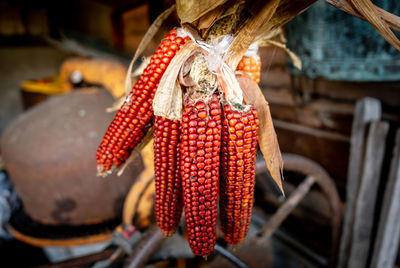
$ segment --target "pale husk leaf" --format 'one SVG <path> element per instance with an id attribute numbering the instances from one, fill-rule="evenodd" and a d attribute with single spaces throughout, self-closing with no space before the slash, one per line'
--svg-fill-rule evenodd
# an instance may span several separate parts
<path id="1" fill-rule="evenodd" d="M 181 120 L 182 108 L 182 102 L 183 94 L 179 83 L 176 78 L 174 85 L 170 85 L 158 88 L 153 104 L 154 115 L 163 117 L 172 120 Z"/>
<path id="2" fill-rule="evenodd" d="M 194 53 L 198 51 L 198 47 L 196 43 L 190 40 L 181 48 L 173 58 L 170 63 L 162 77 L 159 83 L 153 102 L 153 108 L 154 114 L 158 116 L 162 116 L 171 120 L 181 120 L 182 100 L 182 94 L 179 84 L 177 87 L 177 80 L 182 64 Z"/>
<path id="3" fill-rule="evenodd" d="M 277 138 L 274 128 L 272 119 L 268 103 L 265 98 L 256 82 L 255 82 L 246 74 L 242 72 L 237 72 L 237 79 L 242 89 L 245 102 L 254 106 L 257 111 L 260 124 L 259 127 L 259 140 L 258 142 L 262 153 L 266 162 L 269 173 L 283 194 L 284 194 L 282 183 L 283 177 L 282 170 L 283 172 L 283 162 Z"/>
<path id="4" fill-rule="evenodd" d="M 285 43 L 280 42 L 272 40 L 263 40 L 263 41 L 260 46 L 274 46 L 283 49 L 288 55 L 292 61 L 294 66 L 298 69 L 301 70 L 302 68 L 302 62 L 300 58 L 292 51 L 288 48 L 287 47 Z"/>
<path id="5" fill-rule="evenodd" d="M 236 103 L 237 104 L 243 105 L 243 92 L 237 80 L 233 71 L 229 69 L 228 65 L 223 65 L 218 69 L 217 74 L 218 80 L 220 87 L 223 91 L 224 92 L 225 100 L 230 104 Z"/>

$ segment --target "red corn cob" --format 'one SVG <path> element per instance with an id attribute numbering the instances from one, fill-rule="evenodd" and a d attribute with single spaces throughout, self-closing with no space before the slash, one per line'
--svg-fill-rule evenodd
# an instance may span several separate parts
<path id="1" fill-rule="evenodd" d="M 214 95 L 208 97 L 195 93 L 184 101 L 184 109 L 182 114 L 180 146 L 182 184 L 185 216 L 188 238 L 190 246 L 194 254 L 201 256 L 207 256 L 212 252 L 216 242 L 217 209 L 219 172 L 221 135 L 221 109 L 218 97 Z"/>
<path id="2" fill-rule="evenodd" d="M 184 44 L 189 38 L 177 37 L 175 28 L 166 36 L 151 58 L 149 65 L 147 66 L 138 80 L 133 87 L 124 104 L 117 113 L 113 121 L 109 127 L 97 151 L 96 157 L 98 169 L 100 173 L 106 172 L 111 170 L 113 166 L 118 167 L 127 159 L 135 147 L 143 138 L 152 124 L 153 113 L 152 106 L 152 102 L 159 82 L 168 65 L 176 53 Z"/>
<path id="3" fill-rule="evenodd" d="M 240 70 L 246 72 L 256 83 L 260 83 L 261 67 L 261 60 L 259 56 L 257 55 L 250 56 L 252 57 L 243 56 L 237 67 L 237 70 Z"/>
<path id="4" fill-rule="evenodd" d="M 154 136 L 154 158 L 155 176 L 156 196 L 155 200 L 156 220 L 158 225 L 163 232 L 164 236 L 169 237 L 173 235 L 180 221 L 183 207 L 181 184 L 181 178 L 179 172 L 179 152 L 178 148 L 179 128 L 179 121 L 173 121 L 156 115 L 154 124 L 155 128 L 153 138 Z"/>
<path id="5" fill-rule="evenodd" d="M 220 193 L 220 211 L 221 227 L 225 240 L 231 244 L 238 244 L 243 240 L 248 231 L 251 218 L 253 201 L 255 178 L 255 158 L 256 154 L 258 137 L 257 133 L 259 124 L 256 110 L 252 107 L 245 111 L 234 111 L 228 103 L 223 109 L 225 113 L 222 122 L 221 168 Z"/>

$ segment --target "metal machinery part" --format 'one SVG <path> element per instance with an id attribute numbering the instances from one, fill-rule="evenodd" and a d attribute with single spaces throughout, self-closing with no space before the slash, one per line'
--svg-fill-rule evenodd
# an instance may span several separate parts
<path id="1" fill-rule="evenodd" d="M 264 243 L 276 230 L 307 194 L 313 185 L 317 184 L 326 196 L 330 206 L 331 211 L 332 233 L 332 252 L 329 266 L 334 267 L 335 258 L 337 254 L 339 234 L 341 225 L 342 213 L 339 196 L 333 181 L 326 171 L 318 164 L 311 160 L 301 156 L 292 154 L 283 154 L 283 157 L 285 170 L 295 171 L 307 175 L 304 180 L 291 194 L 287 199 L 260 229 L 258 235 L 249 239 L 249 243 L 253 245 Z M 128 268 L 133 267 L 143 267 L 160 248 L 163 242 L 169 242 L 162 235 L 162 233 L 156 225 L 151 225 L 143 234 L 140 240 L 132 244 L 132 250 L 125 262 L 124 267 Z M 107 251 L 107 254 L 102 255 L 96 254 L 92 257 L 80 258 L 81 265 L 93 263 L 93 259 L 99 260 L 101 256 L 110 262 L 107 263 L 114 263 L 124 257 L 126 252 L 120 247 L 112 252 Z M 237 267 L 247 267 L 249 266 L 222 246 L 217 244 L 215 248 L 215 252 L 228 260 Z M 258 161 L 256 166 L 257 170 L 257 174 L 265 174 L 267 171 L 265 161 Z M 184 256 L 191 257 L 192 255 L 186 253 L 186 249 L 182 249 L 185 253 L 178 253 L 180 257 Z M 64 264 L 60 266 L 55 264 L 50 267 L 73 267 Z M 75 266 L 77 262 L 72 261 Z M 94 267 L 104 267 L 95 265 Z M 175 256 L 169 256 L 171 259 Z"/>

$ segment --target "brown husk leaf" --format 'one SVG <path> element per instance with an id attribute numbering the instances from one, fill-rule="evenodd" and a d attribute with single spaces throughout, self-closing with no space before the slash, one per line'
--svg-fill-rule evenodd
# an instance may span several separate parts
<path id="1" fill-rule="evenodd" d="M 350 0 L 351 3 L 358 12 L 381 34 L 383 38 L 395 48 L 400 51 L 400 41 L 391 30 L 389 26 L 382 18 L 380 13 L 370 0 Z"/>
<path id="2" fill-rule="evenodd" d="M 215 9 L 219 6 L 224 4 L 228 0 L 176 0 L 176 7 L 178 16 L 180 19 L 182 24 L 185 23 L 193 23 L 202 16 L 211 11 Z"/>
<path id="3" fill-rule="evenodd" d="M 226 9 L 225 5 L 221 5 L 214 9 L 209 12 L 203 16 L 198 20 L 197 27 L 198 30 L 209 29 L 224 13 Z"/>
<path id="4" fill-rule="evenodd" d="M 272 119 L 268 103 L 256 82 L 253 81 L 248 75 L 243 72 L 236 72 L 238 81 L 242 89 L 245 102 L 254 106 L 257 111 L 260 124 L 259 131 L 259 140 L 258 142 L 262 153 L 266 162 L 269 173 L 283 194 L 284 194 L 282 184 L 283 176 L 282 172 L 283 170 L 283 162 L 277 138 L 274 128 Z"/>
<path id="5" fill-rule="evenodd" d="M 325 1 L 333 6 L 346 12 L 354 16 L 356 16 L 362 19 L 365 19 L 364 16 L 359 13 L 348 0 L 325 0 Z M 376 10 L 380 13 L 380 17 L 389 25 L 389 27 L 396 31 L 400 31 L 400 17 L 399 17 L 380 8 L 376 6 L 375 5 Z"/>

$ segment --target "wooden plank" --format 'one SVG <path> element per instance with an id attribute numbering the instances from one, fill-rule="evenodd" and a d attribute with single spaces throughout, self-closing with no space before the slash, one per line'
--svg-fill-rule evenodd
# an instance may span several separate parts
<path id="1" fill-rule="evenodd" d="M 364 136 L 365 136 L 368 123 L 380 119 L 381 115 L 381 106 L 378 100 L 370 98 L 365 98 L 360 100 L 356 103 L 355 112 L 352 128 L 352 134 L 350 144 L 350 157 L 347 176 L 346 203 L 346 209 L 343 224 L 343 228 L 340 245 L 338 267 L 343 268 L 347 266 L 349 256 L 351 241 L 351 232 L 354 221 L 355 208 L 360 182 L 360 174 L 362 169 L 362 165 L 364 150 Z"/>
<path id="2" fill-rule="evenodd" d="M 380 216 L 379 226 L 372 259 L 371 268 L 392 268 L 395 264 L 396 254 L 399 246 L 400 228 L 400 152 L 400 128 L 397 132 L 389 176 L 384 195 L 384 199 Z"/>
<path id="3" fill-rule="evenodd" d="M 389 128 L 389 123 L 380 121 L 376 121 L 371 124 L 367 140 L 364 162 L 361 176 L 361 181 L 357 198 L 354 217 L 354 224 L 352 227 L 352 238 L 350 250 L 350 255 L 348 263 L 348 267 L 366 267 L 367 263 L 369 250 L 371 245 L 373 222 L 377 193 L 380 179 L 381 171 L 385 150 L 386 138 Z"/>

